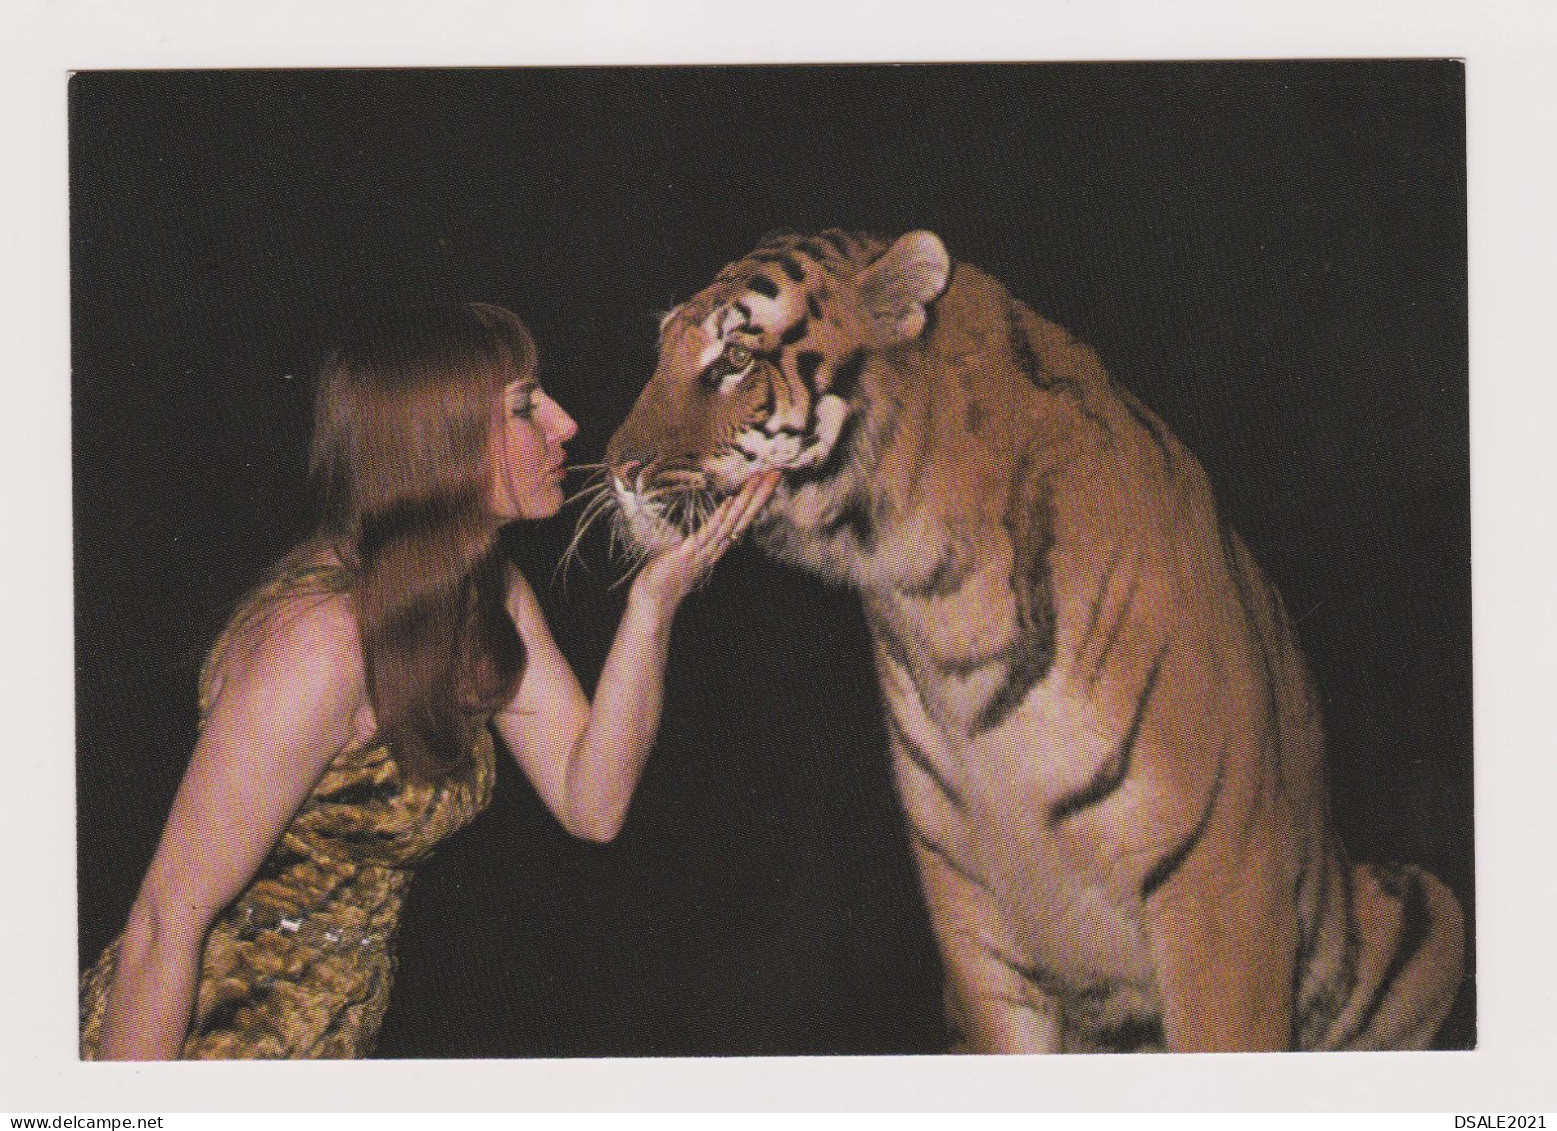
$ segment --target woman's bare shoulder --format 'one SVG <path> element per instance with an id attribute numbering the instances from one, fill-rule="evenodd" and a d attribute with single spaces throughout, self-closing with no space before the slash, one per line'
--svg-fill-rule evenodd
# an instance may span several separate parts
<path id="1" fill-rule="evenodd" d="M 292 592 L 273 599 L 232 626 L 213 667 L 213 692 L 238 680 L 258 680 L 269 683 L 292 682 L 323 683 L 335 689 L 335 693 L 355 700 L 364 692 L 365 678 L 359 621 L 349 593 L 321 590 Z"/>
<path id="2" fill-rule="evenodd" d="M 261 619 L 254 645 L 267 654 L 329 663 L 352 662 L 360 666 L 361 652 L 360 627 L 354 604 L 348 593 L 328 591 L 291 594 L 277 600 Z"/>

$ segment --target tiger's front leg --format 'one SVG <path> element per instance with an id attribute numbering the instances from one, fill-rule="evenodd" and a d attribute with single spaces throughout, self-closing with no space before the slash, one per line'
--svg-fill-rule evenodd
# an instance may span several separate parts
<path id="1" fill-rule="evenodd" d="M 1061 1015 L 1058 1003 L 1026 979 L 1000 956 L 998 940 L 1003 933 L 990 893 L 974 879 L 959 872 L 943 856 L 916 839 L 914 851 L 931 920 L 944 964 L 944 996 L 948 1024 L 955 1035 L 952 1051 L 975 1053 L 1050 1053 L 1060 1051 Z"/>
<path id="2" fill-rule="evenodd" d="M 1005 912 L 969 852 L 968 802 L 953 770 L 957 763 L 929 713 L 903 658 L 897 656 L 878 639 L 877 668 L 887 705 L 889 746 L 899 797 L 906 816 L 927 910 L 943 961 L 945 1017 L 955 1035 L 953 1051 L 1029 1053 L 1060 1051 L 1061 1014 L 1057 1004 L 1012 965 Z"/>

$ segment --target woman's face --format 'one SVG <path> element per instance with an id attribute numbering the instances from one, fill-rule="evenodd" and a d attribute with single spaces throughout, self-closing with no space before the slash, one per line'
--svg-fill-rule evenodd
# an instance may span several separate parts
<path id="1" fill-rule="evenodd" d="M 555 515 L 564 501 L 562 483 L 565 460 L 563 445 L 577 433 L 577 424 L 558 403 L 551 399 L 532 376 L 511 383 L 504 389 L 493 444 L 494 477 L 491 506 L 495 515 L 502 519 L 539 519 Z"/>

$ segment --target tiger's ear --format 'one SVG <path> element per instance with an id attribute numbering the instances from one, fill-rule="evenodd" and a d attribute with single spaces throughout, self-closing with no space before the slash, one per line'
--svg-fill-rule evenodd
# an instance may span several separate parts
<path id="1" fill-rule="evenodd" d="M 950 278 L 951 262 L 942 241 L 933 233 L 921 230 L 907 233 L 894 242 L 891 247 L 861 272 L 856 284 L 861 303 L 872 327 L 877 345 L 885 346 L 916 339 L 924 330 L 927 319 L 926 307 L 944 291 Z"/>

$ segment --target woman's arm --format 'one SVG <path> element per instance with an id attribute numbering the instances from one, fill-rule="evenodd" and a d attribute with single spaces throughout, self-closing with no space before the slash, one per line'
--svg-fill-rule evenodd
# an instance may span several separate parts
<path id="1" fill-rule="evenodd" d="M 682 544 L 653 558 L 634 580 L 624 616 L 607 657 L 592 706 L 556 644 L 531 588 L 517 573 L 509 606 L 526 648 L 526 667 L 513 700 L 493 719 L 497 729 L 546 805 L 572 835 L 601 842 L 612 840 L 620 828 L 658 730 L 671 623 L 681 601 L 750 523 L 775 489 L 776 473 L 751 480 L 738 494 L 726 500 L 708 521 Z"/>
<path id="2" fill-rule="evenodd" d="M 365 698 L 356 622 L 342 596 L 280 605 L 253 629 L 255 639 L 230 659 L 119 944 L 116 971 L 105 1010 L 99 1051 L 102 1059 L 176 1059 L 190 1019 L 206 931 L 217 913 L 247 885 L 328 763 L 351 740 L 354 720 Z"/>

